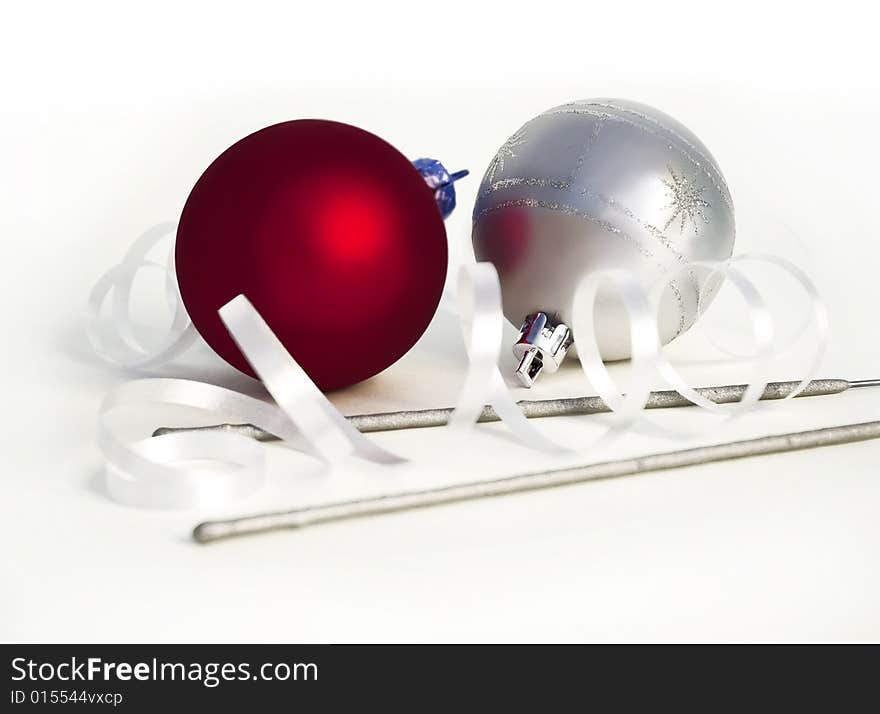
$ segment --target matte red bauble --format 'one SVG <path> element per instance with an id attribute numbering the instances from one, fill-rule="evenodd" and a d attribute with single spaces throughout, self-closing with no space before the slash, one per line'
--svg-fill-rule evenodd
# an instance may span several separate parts
<path id="1" fill-rule="evenodd" d="M 439 303 L 447 268 L 447 244 L 444 224 L 432 191 L 408 159 L 383 140 L 354 126 L 323 120 L 297 120 L 271 126 L 242 139 L 217 158 L 196 183 L 184 207 L 178 229 L 175 258 L 180 291 L 187 310 L 198 332 L 219 355 L 243 372 L 254 373 L 222 323 L 217 310 L 240 293 L 246 295 L 288 350 L 319 387 L 327 391 L 365 380 L 390 366 L 410 349 L 426 329 Z"/>

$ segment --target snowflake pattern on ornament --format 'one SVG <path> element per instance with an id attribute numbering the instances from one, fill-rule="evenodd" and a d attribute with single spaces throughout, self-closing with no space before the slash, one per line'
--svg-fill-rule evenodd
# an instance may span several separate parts
<path id="1" fill-rule="evenodd" d="M 511 136 L 500 148 L 490 164 L 488 171 L 488 183 L 491 185 L 495 180 L 496 174 L 501 174 L 504 170 L 505 159 L 513 158 L 517 156 L 513 148 L 525 144 L 524 129 L 520 129 Z"/>
<path id="2" fill-rule="evenodd" d="M 706 189 L 704 186 L 698 186 L 696 182 L 683 174 L 679 175 L 671 167 L 667 167 L 671 180 L 661 179 L 662 183 L 668 188 L 667 195 L 671 202 L 663 209 L 673 209 L 673 213 L 664 226 L 664 231 L 679 218 L 680 220 L 680 234 L 684 233 L 685 225 L 689 222 L 693 225 L 694 234 L 699 234 L 699 226 L 697 218 L 701 219 L 704 224 L 709 224 L 709 219 L 701 209 L 711 207 L 710 203 L 701 197 Z"/>

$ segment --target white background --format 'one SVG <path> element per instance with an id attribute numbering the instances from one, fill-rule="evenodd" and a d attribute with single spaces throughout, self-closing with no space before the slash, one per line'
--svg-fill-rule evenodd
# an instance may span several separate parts
<path id="1" fill-rule="evenodd" d="M 360 125 L 388 139 L 409 156 L 431 155 L 475 175 L 460 185 L 460 208 L 447 225 L 456 260 L 467 255 L 470 211 L 479 177 L 500 144 L 525 121 L 550 106 L 588 97 L 624 97 L 655 105 L 683 121 L 710 147 L 723 169 L 742 215 L 761 209 L 775 218 L 738 234 L 741 248 L 791 249 L 825 292 L 834 330 L 823 377 L 880 377 L 876 272 L 880 259 L 877 207 L 880 101 L 875 17 L 866 3 L 798 4 L 445 2 L 441 3 L 20 3 L 5 10 L 0 48 L 0 222 L 3 244 L 3 399 L 0 509 L 0 638 L 11 640 L 421 641 L 452 640 L 873 640 L 880 638 L 878 442 L 701 467 L 199 547 L 187 537 L 193 523 L 218 511 L 160 514 L 114 505 L 103 496 L 95 436 L 98 405 L 111 387 L 138 375 L 98 362 L 81 331 L 84 301 L 93 282 L 145 227 L 177 216 L 195 179 L 222 149 L 257 128 L 294 117 L 327 117 Z M 373 436 L 417 463 L 405 478 L 353 472 L 323 476 L 309 459 L 279 446 L 270 447 L 270 486 L 226 511 L 234 514 L 456 479 L 465 480 L 539 467 L 542 458 L 490 433 L 450 450 L 438 430 Z M 442 312 L 425 338 L 403 361 L 381 376 L 332 397 L 346 413 L 452 404 L 465 361 L 452 317 Z M 877 418 L 880 393 L 865 391 L 771 406 L 701 439 L 707 442 Z M 161 374 L 201 379 L 260 394 L 260 386 L 233 372 L 202 348 Z M 587 393 L 573 366 L 545 382 L 529 396 Z M 555 436 L 585 440 L 601 416 L 543 423 Z M 617 445 L 616 455 L 678 448 L 686 443 L 632 436 Z M 701 385 L 735 380 L 736 375 L 696 366 L 692 376 Z M 160 413 L 143 415 L 155 427 L 173 416 Z M 797 377 L 795 364 L 780 367 L 779 379 Z M 803 244 L 779 236 L 790 225 Z"/>

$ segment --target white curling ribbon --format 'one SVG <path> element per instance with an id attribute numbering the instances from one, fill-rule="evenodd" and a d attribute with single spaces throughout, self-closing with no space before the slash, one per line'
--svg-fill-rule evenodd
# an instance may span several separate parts
<path id="1" fill-rule="evenodd" d="M 404 459 L 376 445 L 351 425 L 298 365 L 246 297 L 239 296 L 219 310 L 221 319 L 278 406 L 217 386 L 188 380 L 148 379 L 126 383 L 109 394 L 100 411 L 99 443 L 107 461 L 107 490 L 111 497 L 126 504 L 157 508 L 180 508 L 217 504 L 248 495 L 261 486 L 265 468 L 262 444 L 231 432 L 179 432 L 128 443 L 112 429 L 117 411 L 148 402 L 183 405 L 221 413 L 227 418 L 256 425 L 335 467 L 352 456 L 381 464 L 401 463 Z M 578 339 L 579 357 L 586 380 L 617 416 L 597 437 L 605 442 L 635 428 L 668 436 L 687 434 L 646 420 L 644 410 L 656 373 L 700 408 L 733 419 L 752 409 L 765 389 L 768 362 L 779 355 L 779 345 L 774 345 L 772 318 L 755 286 L 732 261 L 724 264 L 692 263 L 723 273 L 744 298 L 755 336 L 755 350 L 748 357 L 757 375 L 737 405 L 718 405 L 695 392 L 667 360 L 660 346 L 655 319 L 660 290 L 673 275 L 664 276 L 654 291 L 643 290 L 634 275 L 622 270 L 604 270 L 585 275 L 576 292 L 572 327 Z M 146 252 L 171 229 L 166 225 L 151 229 L 138 240 L 121 263 L 100 279 L 90 297 L 90 335 L 102 355 L 131 366 L 156 366 L 181 353 L 196 334 L 183 310 L 172 269 L 146 260 Z M 458 301 L 463 334 L 468 354 L 468 371 L 449 426 L 456 430 L 472 428 L 485 404 L 489 404 L 521 443 L 553 454 L 570 450 L 541 432 L 521 414 L 498 369 L 503 331 L 500 284 L 494 267 L 489 262 L 464 265 L 460 270 Z M 136 270 L 147 267 L 166 269 L 166 296 L 175 315 L 167 338 L 152 352 L 138 341 L 131 326 L 127 303 Z M 615 385 L 601 357 L 593 328 L 593 307 L 599 291 L 611 288 L 622 300 L 630 321 L 631 373 L 624 393 Z M 801 284 L 811 302 L 811 322 L 816 328 L 818 345 L 804 387 L 818 368 L 827 343 L 827 315 L 814 285 L 799 268 L 776 256 L 743 256 L 740 260 L 763 260 L 787 272 Z M 114 296 L 111 324 L 100 324 L 100 306 L 112 289 Z M 213 471 L 187 465 L 191 460 L 221 462 L 225 468 Z M 584 451 L 583 440 L 575 448 Z M 798 339 L 808 325 L 795 334 Z"/>
<path id="2" fill-rule="evenodd" d="M 780 402 L 795 398 L 817 375 L 828 346 L 829 330 L 827 310 L 815 285 L 806 273 L 793 263 L 781 257 L 767 254 L 746 254 L 732 258 L 727 263 L 697 262 L 688 266 L 702 266 L 723 274 L 742 296 L 749 314 L 754 337 L 754 347 L 751 353 L 732 353 L 713 342 L 713 346 L 728 356 L 751 365 L 753 376 L 740 400 L 731 404 L 718 404 L 698 394 L 684 379 L 661 351 L 657 370 L 673 389 L 699 407 L 726 417 L 725 421 L 735 419 L 753 410 L 763 393 L 772 376 L 769 372 L 770 364 L 796 349 L 803 334 L 812 326 L 815 332 L 812 354 L 803 378 Z M 772 316 L 754 283 L 733 263 L 760 262 L 775 266 L 793 278 L 804 291 L 810 308 L 807 316 L 785 343 L 776 338 L 779 332 L 774 328 Z M 658 300 L 661 289 L 674 275 L 674 271 L 658 282 L 655 295 Z M 682 432 L 670 432 L 676 436 Z"/>
<path id="3" fill-rule="evenodd" d="M 550 452 L 557 452 L 565 448 L 545 436 L 530 423 L 517 405 L 506 385 L 498 368 L 498 360 L 502 346 L 504 317 L 502 312 L 500 285 L 497 273 L 492 263 L 483 262 L 463 266 L 459 269 L 457 298 L 462 333 L 468 357 L 468 369 L 456 407 L 448 423 L 448 427 L 459 430 L 472 428 L 486 404 L 490 405 L 509 429 L 525 444 L 533 448 Z"/>
<path id="4" fill-rule="evenodd" d="M 87 335 L 97 354 L 107 361 L 126 367 L 146 369 L 163 365 L 185 352 L 197 339 L 197 333 L 188 316 L 179 293 L 173 263 L 173 249 L 165 265 L 146 259 L 147 254 L 160 242 L 175 231 L 175 223 L 167 222 L 155 225 L 143 233 L 133 244 L 120 263 L 109 270 L 97 281 L 89 297 L 87 311 Z M 164 339 L 158 345 L 144 345 L 136 335 L 131 321 L 130 308 L 131 291 L 136 274 L 143 268 L 160 270 L 165 273 L 165 296 L 173 317 Z M 109 319 L 102 319 L 101 310 L 108 297 L 112 297 Z"/>
<path id="5" fill-rule="evenodd" d="M 167 509 L 217 505 L 249 495 L 261 486 L 264 478 L 264 452 L 259 442 L 228 432 L 170 434 L 128 443 L 116 433 L 113 423 L 119 411 L 139 407 L 146 403 L 174 404 L 205 409 L 220 408 L 225 414 L 236 414 L 236 406 L 244 406 L 243 412 L 251 412 L 253 406 L 246 401 L 257 401 L 233 391 L 193 381 L 169 379 L 146 379 L 127 382 L 110 392 L 101 406 L 97 441 L 106 461 L 105 480 L 108 496 L 119 502 L 137 507 Z M 193 460 L 221 461 L 228 470 L 212 472 L 186 465 Z"/>
<path id="6" fill-rule="evenodd" d="M 578 356 L 586 378 L 612 412 L 616 413 L 619 419 L 617 431 L 631 427 L 641 416 L 651 393 L 651 382 L 661 351 L 653 310 L 646 294 L 632 274 L 619 269 L 596 271 L 585 276 L 576 289 L 573 307 L 573 335 L 582 334 L 583 338 L 578 340 Z M 629 322 L 632 367 L 629 387 L 625 394 L 621 394 L 614 384 L 601 356 L 594 328 L 594 306 L 600 287 L 606 283 L 611 285 L 622 300 L 628 314 Z"/>
<path id="7" fill-rule="evenodd" d="M 154 378 L 130 381 L 112 390 L 105 399 L 100 410 L 98 441 L 107 463 L 106 476 L 107 492 L 113 499 L 128 505 L 150 508 L 184 508 L 221 504 L 250 494 L 263 483 L 265 467 L 263 446 L 259 442 L 231 432 L 180 432 L 128 442 L 119 436 L 113 426 L 119 410 L 141 407 L 145 404 L 179 405 L 223 414 L 230 419 L 251 423 L 276 435 L 292 446 L 305 446 L 297 427 L 287 415 L 276 406 L 229 389 L 191 380 Z M 223 464 L 224 470 L 209 471 L 203 466 L 187 466 L 191 460 L 208 461 Z"/>
<path id="8" fill-rule="evenodd" d="M 773 340 L 775 332 L 772 317 L 763 299 L 753 284 L 737 269 L 728 263 L 698 261 L 688 264 L 687 268 L 702 267 L 723 275 L 727 284 L 732 286 L 740 293 L 748 313 L 755 344 L 754 353 L 748 360 L 755 376 L 747 382 L 745 390 L 737 402 L 730 404 L 719 404 L 701 395 L 689 385 L 668 360 L 662 350 L 657 357 L 657 372 L 677 392 L 688 399 L 696 406 L 714 414 L 723 415 L 726 421 L 732 420 L 751 410 L 760 399 L 768 381 L 768 366 L 773 357 Z M 695 435 L 718 428 L 718 422 L 708 423 L 704 428 L 695 430 L 673 429 L 645 416 L 641 425 L 643 430 L 671 437 Z M 677 271 L 673 270 L 657 281 L 652 292 L 654 304 L 659 306 L 660 296 L 663 290 L 675 276 Z"/>
<path id="9" fill-rule="evenodd" d="M 579 441 L 572 449 L 583 451 L 601 439 L 605 443 L 635 428 L 642 432 L 672 438 L 704 434 L 753 410 L 762 396 L 769 381 L 769 364 L 781 356 L 781 345 L 775 344 L 773 318 L 757 288 L 732 262 L 701 261 L 688 264 L 686 268 L 701 267 L 723 274 L 743 297 L 754 335 L 755 349 L 748 357 L 754 376 L 748 383 L 739 401 L 732 404 L 719 404 L 697 393 L 666 358 L 659 341 L 655 319 L 662 291 L 681 269 L 670 271 L 658 280 L 653 290 L 646 291 L 631 273 L 623 270 L 600 270 L 586 275 L 578 286 L 574 300 L 573 331 L 578 337 L 578 355 L 587 381 L 617 417 L 614 423 L 590 442 Z M 546 436 L 524 417 L 507 389 L 497 367 L 502 329 L 500 284 L 492 264 L 480 263 L 461 267 L 459 278 L 460 319 L 469 359 L 468 374 L 449 426 L 456 428 L 473 425 L 485 404 L 489 404 L 521 442 L 533 448 L 556 453 L 572 450 L 567 446 Z M 630 322 L 631 366 L 628 388 L 622 394 L 610 376 L 599 351 L 593 321 L 595 300 L 600 288 L 612 288 L 622 300 Z M 671 387 L 698 407 L 723 417 L 722 422 L 714 421 L 699 429 L 671 428 L 648 416 L 644 408 L 651 393 L 655 374 L 665 379 Z M 790 341 L 790 347 L 811 324 L 817 329 L 817 344 L 807 376 L 782 401 L 794 398 L 815 377 L 827 345 L 827 314 L 815 285 L 804 272 L 787 260 L 769 255 L 746 255 L 736 259 L 769 262 L 794 276 L 810 299 L 811 313 Z"/>
<path id="10" fill-rule="evenodd" d="M 246 297 L 239 295 L 220 309 L 220 316 L 235 341 L 279 407 L 298 429 L 300 437 L 309 451 L 330 464 L 337 464 L 352 456 L 384 464 L 400 463 L 405 460 L 374 444 L 351 424 L 325 396 L 297 363 Z"/>
<path id="11" fill-rule="evenodd" d="M 774 347 L 774 358 L 778 359 L 787 355 L 796 350 L 803 351 L 798 346 L 803 335 L 812 327 L 815 332 L 813 345 L 813 354 L 805 375 L 797 387 L 781 401 L 795 398 L 818 374 L 830 340 L 830 328 L 827 308 L 816 285 L 805 271 L 791 261 L 776 255 L 759 253 L 749 253 L 732 258 L 730 262 L 761 262 L 777 267 L 794 279 L 803 290 L 808 300 L 809 310 L 797 328 L 793 330 L 787 342 L 777 340 Z"/>
<path id="12" fill-rule="evenodd" d="M 655 316 L 662 292 L 681 270 L 702 267 L 724 274 L 729 284 L 736 288 L 744 300 L 754 336 L 754 348 L 751 354 L 736 354 L 737 361 L 749 363 L 753 375 L 739 400 L 730 404 L 719 404 L 701 395 L 688 384 L 660 349 L 653 358 L 657 373 L 677 392 L 703 410 L 722 417 L 721 421 L 715 420 L 698 429 L 673 428 L 643 412 L 633 424 L 633 428 L 643 433 L 670 438 L 679 438 L 708 434 L 754 410 L 770 380 L 769 365 L 796 347 L 796 343 L 811 325 L 816 333 L 814 350 L 806 375 L 780 402 L 795 398 L 816 376 L 828 345 L 828 324 L 827 311 L 815 285 L 803 271 L 791 262 L 777 256 L 761 254 L 748 254 L 723 262 L 694 262 L 670 271 L 658 279 L 650 293 Z M 811 309 L 808 316 L 785 344 L 774 340 L 775 332 L 772 316 L 754 283 L 732 264 L 739 261 L 765 262 L 778 267 L 796 280 L 807 295 Z M 578 346 L 585 372 L 599 395 L 613 411 L 620 411 L 620 396 L 601 360 L 594 340 L 590 340 L 590 354 L 584 364 L 583 339 L 578 339 Z M 573 328 L 575 335 L 592 335 L 591 309 L 578 313 L 582 300 L 577 300 Z M 646 325 L 637 330 L 647 336 L 648 329 Z M 636 312 L 629 310 L 631 320 Z M 580 320 L 583 315 L 588 316 L 586 321 Z"/>
<path id="13" fill-rule="evenodd" d="M 341 415 L 289 354 L 250 302 L 240 295 L 220 309 L 220 317 L 276 402 L 276 406 L 225 388 L 196 381 L 158 378 L 131 381 L 113 390 L 101 405 L 98 441 L 107 463 L 106 476 L 107 493 L 115 500 L 133 506 L 167 509 L 217 505 L 252 494 L 263 482 L 265 469 L 263 446 L 258 441 L 230 432 L 179 432 L 149 438 L 130 443 L 119 437 L 112 427 L 116 411 L 149 403 L 181 405 L 224 414 L 228 418 L 251 424 L 276 435 L 290 445 L 304 450 L 334 466 L 353 456 L 383 464 L 399 463 L 404 460 L 372 443 Z M 209 471 L 203 466 L 186 466 L 193 460 L 223 463 L 225 470 Z"/>
<path id="14" fill-rule="evenodd" d="M 600 385 L 616 418 L 613 423 L 597 432 L 591 441 L 579 440 L 577 444 L 570 446 L 549 437 L 523 415 L 505 384 L 497 365 L 502 345 L 503 320 L 500 283 L 496 270 L 490 262 L 463 265 L 459 271 L 458 298 L 461 325 L 469 361 L 467 373 L 456 408 L 449 422 L 451 429 L 472 428 L 486 404 L 490 405 L 513 434 L 524 444 L 533 448 L 556 454 L 587 450 L 600 440 L 606 442 L 629 430 L 640 417 L 651 391 L 651 381 L 659 353 L 659 343 L 650 305 L 644 292 L 632 275 L 622 270 L 602 270 L 586 275 L 577 289 L 576 304 L 587 309 L 577 311 L 576 319 L 582 323 L 582 334 L 593 336 L 593 305 L 601 286 L 612 287 L 621 298 L 630 318 L 632 378 L 626 396 L 617 394 L 602 360 L 595 339 L 584 341 L 581 363 L 588 381 Z"/>
<path id="15" fill-rule="evenodd" d="M 806 272 L 792 261 L 773 254 L 751 252 L 733 257 L 723 264 L 709 262 L 703 264 L 715 270 L 721 265 L 748 262 L 765 263 L 776 267 L 794 279 L 803 290 L 808 300 L 809 310 L 798 326 L 790 334 L 785 342 L 778 337 L 782 333 L 776 332 L 771 359 L 777 360 L 796 350 L 803 335 L 812 327 L 815 332 L 814 344 L 810 365 L 805 371 L 805 375 L 795 389 L 779 401 L 786 401 L 799 395 L 818 374 L 830 340 L 830 330 L 827 309 L 815 284 Z M 701 329 L 705 338 L 719 353 L 739 361 L 749 361 L 755 358 L 757 349 L 750 353 L 733 350 L 717 341 L 704 327 L 706 322 L 699 319 L 703 314 L 702 301 L 698 301 L 698 309 L 695 327 Z M 667 377 L 678 393 L 685 394 L 679 387 L 694 393 L 677 373 L 675 378 Z M 666 282 L 682 269 L 671 271 L 670 275 L 658 281 L 658 288 L 662 291 Z M 661 371 L 670 376 L 674 370 L 667 364 L 661 364 Z M 708 409 L 715 409 L 711 406 L 700 404 Z M 726 405 L 714 405 L 724 410 Z M 756 317 L 752 317 L 753 329 Z M 742 280 L 749 280 L 742 275 Z"/>

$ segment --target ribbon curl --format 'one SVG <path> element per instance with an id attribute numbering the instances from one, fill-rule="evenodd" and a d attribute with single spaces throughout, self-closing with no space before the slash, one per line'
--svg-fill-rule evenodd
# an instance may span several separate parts
<path id="1" fill-rule="evenodd" d="M 625 270 L 602 270 L 585 275 L 576 291 L 572 327 L 578 342 L 578 353 L 585 378 L 616 416 L 596 438 L 606 441 L 634 429 L 669 437 L 688 434 L 647 419 L 644 409 L 658 375 L 698 407 L 731 421 L 752 410 L 766 388 L 768 363 L 792 347 L 811 325 L 816 329 L 816 348 L 806 377 L 787 399 L 795 396 L 815 376 L 828 342 L 828 317 L 815 285 L 799 267 L 775 255 L 745 255 L 724 263 L 693 262 L 663 276 L 647 291 Z M 251 494 L 261 486 L 266 473 L 262 444 L 231 432 L 181 432 L 130 442 L 118 433 L 115 423 L 120 411 L 148 403 L 179 405 L 217 412 L 238 421 L 254 424 L 334 467 L 353 457 L 391 466 L 405 459 L 375 444 L 355 428 L 320 391 L 292 357 L 246 297 L 241 294 L 220 309 L 221 319 L 273 398 L 275 405 L 215 385 L 180 379 L 140 379 L 123 384 L 109 393 L 100 409 L 98 441 L 106 462 L 107 493 L 115 500 L 130 505 L 151 508 L 184 508 L 219 504 Z M 739 357 L 750 362 L 756 375 L 737 404 L 720 405 L 699 395 L 665 357 L 657 332 L 656 314 L 663 288 L 682 270 L 699 267 L 723 274 L 744 298 L 755 338 L 753 353 Z M 154 368 L 182 354 L 197 338 L 178 291 L 171 258 L 166 266 L 145 257 L 174 228 L 173 224 L 161 224 L 143 233 L 120 262 L 99 279 L 89 298 L 89 337 L 100 357 L 127 367 Z M 484 406 L 489 403 L 520 443 L 548 453 L 566 453 L 574 449 L 547 436 L 521 414 L 498 369 L 504 321 L 499 280 L 494 265 L 476 262 L 460 268 L 458 287 L 459 316 L 468 356 L 467 372 L 448 428 L 459 431 L 473 428 Z M 810 300 L 811 314 L 785 346 L 775 343 L 773 319 L 759 291 L 737 264 L 756 260 L 772 265 L 793 277 Z M 630 320 L 631 374 L 625 394 L 615 385 L 600 355 L 593 324 L 593 306 L 600 291 L 611 289 L 620 297 Z M 137 271 L 147 268 L 165 272 L 165 295 L 173 316 L 165 338 L 151 348 L 136 337 L 129 310 L 130 293 Z M 224 464 L 222 469 L 191 466 L 193 460 Z M 109 320 L 101 319 L 102 306 L 112 294 Z"/>

